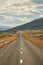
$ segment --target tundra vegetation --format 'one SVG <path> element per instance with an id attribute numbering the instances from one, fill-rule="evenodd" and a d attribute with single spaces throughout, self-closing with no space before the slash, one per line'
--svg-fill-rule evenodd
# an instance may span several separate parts
<path id="1" fill-rule="evenodd" d="M 38 29 L 40 30 L 24 30 L 23 34 L 25 38 L 26 39 L 40 46 L 43 46 L 43 29 Z"/>
<path id="2" fill-rule="evenodd" d="M 0 47 L 3 47 L 4 46 L 17 39 L 18 35 L 17 33 L 4 33 L 0 34 Z"/>

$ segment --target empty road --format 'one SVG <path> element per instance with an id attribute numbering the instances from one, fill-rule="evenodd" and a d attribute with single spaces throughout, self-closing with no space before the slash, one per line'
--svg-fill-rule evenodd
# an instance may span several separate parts
<path id="1" fill-rule="evenodd" d="M 23 39 L 25 38 L 23 37 L 21 32 L 19 32 L 19 36 L 18 39 L 5 46 L 2 48 L 0 48 L 0 65 L 43 65 L 43 48 L 42 48 L 38 46 L 33 43 L 30 43 L 32 42 L 25 40 L 27 39 Z"/>

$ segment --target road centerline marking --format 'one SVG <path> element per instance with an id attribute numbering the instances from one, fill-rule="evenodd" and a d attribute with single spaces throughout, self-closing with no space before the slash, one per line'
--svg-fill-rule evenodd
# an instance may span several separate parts
<path id="1" fill-rule="evenodd" d="M 21 51 L 21 56 L 23 53 L 23 51 Z"/>
<path id="2" fill-rule="evenodd" d="M 23 59 L 20 59 L 20 64 L 24 63 L 23 62 Z"/>
<path id="3" fill-rule="evenodd" d="M 20 49 L 23 50 L 23 48 Z"/>

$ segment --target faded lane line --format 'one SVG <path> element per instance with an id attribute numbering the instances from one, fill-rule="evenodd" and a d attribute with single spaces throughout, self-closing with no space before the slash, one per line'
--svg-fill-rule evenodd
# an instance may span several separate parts
<path id="1" fill-rule="evenodd" d="M 20 49 L 23 50 L 23 48 Z"/>
<path id="2" fill-rule="evenodd" d="M 22 44 L 22 40 L 21 33 L 20 34 L 20 39 L 21 47 L 19 51 L 20 53 L 21 58 L 20 59 L 20 64 L 24 63 L 23 62 L 22 56 L 23 52 Z"/>
<path id="3" fill-rule="evenodd" d="M 22 55 L 23 51 L 23 48 L 19 49 L 19 51 Z"/>
<path id="4" fill-rule="evenodd" d="M 23 51 L 21 51 L 21 56 L 23 53 Z"/>
<path id="5" fill-rule="evenodd" d="M 23 59 L 20 59 L 20 64 L 24 63 L 23 62 Z"/>

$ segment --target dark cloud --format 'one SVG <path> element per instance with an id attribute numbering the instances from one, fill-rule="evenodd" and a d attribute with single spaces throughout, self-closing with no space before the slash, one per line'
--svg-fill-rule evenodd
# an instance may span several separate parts
<path id="1" fill-rule="evenodd" d="M 39 4 L 43 4 L 43 0 L 31 0 L 34 2 Z"/>

